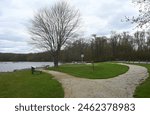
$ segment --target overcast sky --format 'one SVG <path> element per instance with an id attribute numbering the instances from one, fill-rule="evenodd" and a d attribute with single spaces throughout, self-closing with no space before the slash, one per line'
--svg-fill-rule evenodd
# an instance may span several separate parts
<path id="1" fill-rule="evenodd" d="M 39 50 L 36 50 L 30 45 L 28 43 L 30 36 L 28 33 L 27 27 L 29 23 L 29 20 L 33 18 L 34 12 L 35 12 L 40 8 L 47 6 L 53 5 L 57 0 L 0 0 L 0 52 L 19 53 L 24 53 L 35 52 Z M 79 9 L 81 14 L 82 20 L 82 35 L 85 36 L 91 36 L 91 34 L 96 34 L 100 36 L 105 35 L 109 35 L 111 30 L 112 31 L 116 31 L 120 32 L 125 31 L 132 31 L 134 27 L 131 23 L 121 22 L 121 19 L 124 19 L 125 16 L 129 16 L 131 17 L 137 15 L 137 10 L 132 3 L 132 0 L 66 0 L 72 5 Z"/>

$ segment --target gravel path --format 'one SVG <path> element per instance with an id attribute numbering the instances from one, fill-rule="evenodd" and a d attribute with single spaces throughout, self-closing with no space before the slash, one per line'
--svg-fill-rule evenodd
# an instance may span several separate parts
<path id="1" fill-rule="evenodd" d="M 147 69 L 143 67 L 135 65 L 123 64 L 121 65 L 125 65 L 129 66 L 129 71 L 124 74 L 118 76 L 114 78 L 106 79 L 96 79 L 96 80 L 80 78 L 74 77 L 70 75 L 63 73 L 54 71 L 42 70 L 54 76 L 54 79 L 57 79 L 62 85 L 64 89 L 66 98 L 129 98 L 133 97 L 133 94 L 137 85 L 145 80 L 148 76 Z"/>

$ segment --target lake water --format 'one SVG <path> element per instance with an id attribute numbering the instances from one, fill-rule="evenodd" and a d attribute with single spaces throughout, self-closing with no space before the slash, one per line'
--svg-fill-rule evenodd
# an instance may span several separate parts
<path id="1" fill-rule="evenodd" d="M 36 67 L 43 67 L 47 65 L 52 66 L 53 66 L 53 62 L 0 62 L 0 72 L 11 72 L 15 70 L 18 70 L 31 68 L 31 66 Z"/>

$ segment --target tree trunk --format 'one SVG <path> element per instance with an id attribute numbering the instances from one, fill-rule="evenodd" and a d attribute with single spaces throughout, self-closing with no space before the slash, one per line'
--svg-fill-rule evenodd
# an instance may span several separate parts
<path id="1" fill-rule="evenodd" d="M 54 67 L 58 67 L 58 58 L 54 58 Z"/>
<path id="2" fill-rule="evenodd" d="M 53 61 L 54 59 L 54 67 L 58 67 L 59 57 L 59 51 L 55 51 L 57 52 L 55 53 L 53 59 L 54 57 Z"/>

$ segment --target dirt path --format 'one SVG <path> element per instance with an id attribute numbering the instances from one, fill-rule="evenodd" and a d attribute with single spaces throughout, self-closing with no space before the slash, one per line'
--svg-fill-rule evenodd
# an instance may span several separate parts
<path id="1" fill-rule="evenodd" d="M 96 80 L 80 78 L 74 77 L 70 75 L 63 73 L 54 71 L 42 70 L 54 76 L 54 78 L 58 80 L 62 85 L 64 89 L 66 98 L 118 98 L 116 97 L 123 98 L 128 98 L 133 97 L 133 94 L 135 90 L 136 86 L 148 77 L 147 69 L 143 67 L 134 65 L 124 64 L 123 65 L 129 66 L 129 71 L 124 74 L 118 76 L 114 78 L 106 79 L 96 79 Z"/>

